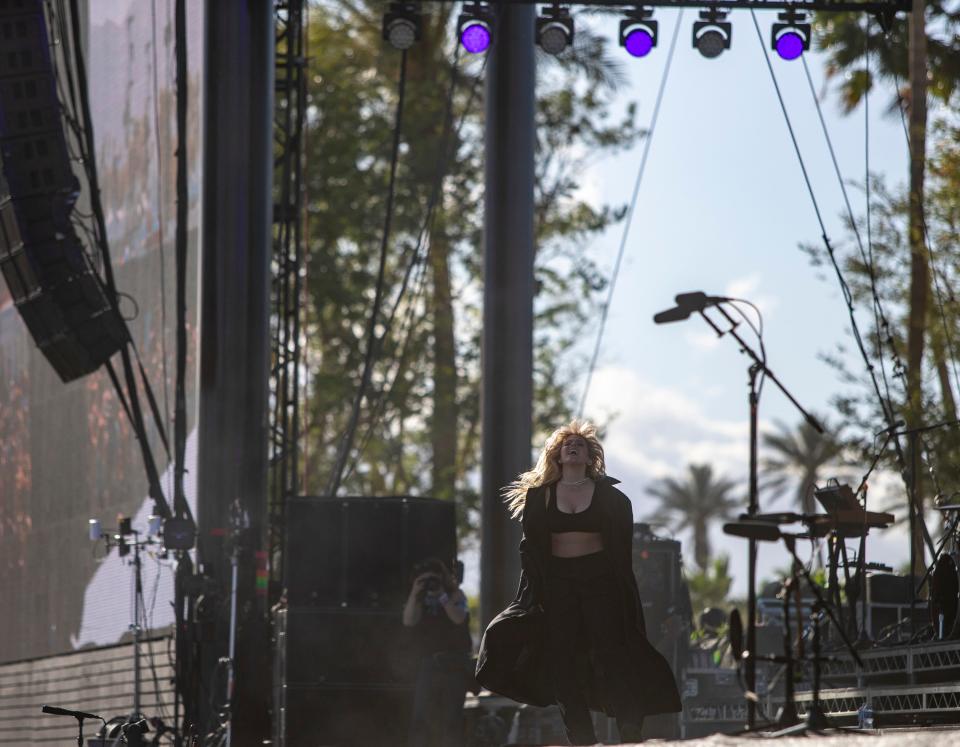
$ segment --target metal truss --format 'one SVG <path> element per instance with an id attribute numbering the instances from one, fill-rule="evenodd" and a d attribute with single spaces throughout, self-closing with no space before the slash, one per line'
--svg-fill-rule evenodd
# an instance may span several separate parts
<path id="1" fill-rule="evenodd" d="M 824 680 L 828 682 L 853 681 L 860 683 L 872 679 L 883 678 L 889 680 L 892 676 L 901 675 L 906 679 L 918 675 L 926 675 L 927 679 L 952 670 L 960 672 L 960 641 L 945 641 L 920 645 L 880 648 L 859 652 L 864 664 L 863 670 L 858 669 L 850 657 L 844 652 L 838 653 L 835 660 L 824 665 Z"/>
<path id="2" fill-rule="evenodd" d="M 960 721 L 960 682 L 944 684 L 864 687 L 860 688 L 834 689 L 821 691 L 821 704 L 826 715 L 838 717 L 856 717 L 858 708 L 866 702 L 871 704 L 875 713 L 890 716 L 911 717 L 921 715 L 948 717 Z M 802 716 L 812 699 L 812 692 L 803 692 L 796 695 L 798 713 Z"/>
<path id="3" fill-rule="evenodd" d="M 847 12 L 864 12 L 889 16 L 897 12 L 910 12 L 911 4 L 908 0 L 821 0 L 656 0 L 645 2 L 631 3 L 620 0 L 587 0 L 580 2 L 566 2 L 558 0 L 558 5 L 572 7 L 608 7 L 613 11 L 619 9 L 628 10 L 640 8 L 676 7 L 707 9 L 713 7 L 725 10 L 750 9 L 757 10 Z M 548 0 L 501 0 L 502 4 L 525 5 L 543 5 L 550 4 Z"/>
<path id="4" fill-rule="evenodd" d="M 854 721 L 861 705 L 869 702 L 884 725 L 928 721 L 960 723 L 960 641 L 945 641 L 920 645 L 880 648 L 859 652 L 864 664 L 863 670 L 858 669 L 848 655 L 835 652 L 836 660 L 825 664 L 824 682 L 847 682 L 854 686 L 822 688 L 820 695 L 824 713 L 840 721 Z M 808 681 L 796 693 L 797 711 L 802 717 L 813 697 Z M 766 697 L 768 709 L 774 713 L 782 698 L 769 692 Z"/>
<path id="5" fill-rule="evenodd" d="M 299 394 L 301 351 L 301 296 L 303 277 L 302 190 L 303 135 L 306 104 L 306 84 L 304 48 L 304 0 L 275 0 L 275 53 L 273 250 L 271 261 L 271 346 L 269 440 L 270 480 L 268 538 L 271 579 L 279 582 L 283 577 L 286 500 L 298 491 L 299 445 Z M 271 598 L 276 596 L 280 584 L 272 584 Z"/>

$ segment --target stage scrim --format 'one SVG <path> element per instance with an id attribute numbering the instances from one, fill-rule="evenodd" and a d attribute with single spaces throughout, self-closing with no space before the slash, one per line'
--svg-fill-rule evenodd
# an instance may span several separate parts
<path id="1" fill-rule="evenodd" d="M 135 515 L 134 528 L 144 528 L 151 509 L 140 451 L 107 375 L 102 370 L 64 386 L 34 344 L 0 280 L 0 598 L 0 661 L 38 657 L 82 647 L 119 642 L 132 619 L 132 570 L 113 553 L 107 558 L 87 540 L 87 519 L 97 516 L 107 530 L 115 527 L 117 514 Z M 160 405 L 172 415 L 175 368 L 175 192 L 176 104 L 173 0 L 99 0 L 85 4 L 89 13 L 87 56 L 98 168 L 118 290 L 131 296 L 120 303 L 124 316 L 137 316 L 129 324 Z M 188 416 L 187 497 L 193 507 L 195 482 L 196 372 L 198 341 L 198 238 L 200 225 L 203 39 L 203 3 L 188 3 L 189 67 L 189 208 L 187 412 Z M 172 569 L 167 563 L 148 556 L 143 564 L 145 603 L 154 628 L 171 623 Z M 154 427 L 150 427 L 151 443 L 161 470 L 165 493 L 172 497 L 172 470 Z"/>

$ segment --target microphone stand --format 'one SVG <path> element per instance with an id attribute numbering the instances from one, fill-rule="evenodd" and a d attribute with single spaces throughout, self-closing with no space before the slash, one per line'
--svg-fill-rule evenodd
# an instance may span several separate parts
<path id="1" fill-rule="evenodd" d="M 814 678 L 813 701 L 807 711 L 806 720 L 798 725 L 775 732 L 769 736 L 787 736 L 806 733 L 808 731 L 821 731 L 830 726 L 819 702 L 820 688 L 820 663 L 825 658 L 820 656 L 819 612 L 825 612 L 837 630 L 845 646 L 859 667 L 863 668 L 863 661 L 834 612 L 824 598 L 821 591 L 796 553 L 795 540 L 803 536 L 781 533 L 781 537 L 793 560 L 793 574 L 795 579 L 798 572 L 803 577 L 816 600 L 814 607 L 814 633 L 813 656 Z"/>
<path id="2" fill-rule="evenodd" d="M 697 312 L 721 338 L 727 332 L 738 342 L 740 352 L 753 360 L 748 369 L 748 398 L 750 425 L 749 492 L 748 514 L 752 517 L 759 512 L 758 487 L 757 449 L 758 434 L 757 429 L 759 398 L 760 394 L 757 384 L 757 377 L 761 372 L 773 382 L 818 433 L 823 433 L 824 429 L 814 417 L 806 411 L 766 365 L 765 361 L 746 342 L 736 331 L 739 322 L 730 316 L 721 304 L 717 304 L 716 308 L 731 325 L 729 330 L 722 330 L 701 308 Z M 747 650 L 752 653 L 746 662 L 746 678 L 747 690 L 754 694 L 756 690 L 756 584 L 757 540 L 748 539 L 748 591 Z M 756 723 L 756 701 L 748 698 L 748 730 L 754 730 Z"/>

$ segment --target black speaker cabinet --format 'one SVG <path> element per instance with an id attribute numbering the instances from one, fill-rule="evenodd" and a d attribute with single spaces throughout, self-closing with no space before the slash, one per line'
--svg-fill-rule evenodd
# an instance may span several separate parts
<path id="1" fill-rule="evenodd" d="M 408 594 L 413 564 L 426 557 L 438 557 L 450 567 L 457 557 L 455 505 L 449 501 L 412 497 L 300 497 L 288 501 L 285 570 L 285 586 L 289 605 L 400 611 Z"/>
<path id="2" fill-rule="evenodd" d="M 277 613 L 275 621 L 278 671 L 286 685 L 342 688 L 405 685 L 411 684 L 414 679 L 416 662 L 411 647 L 410 630 L 402 625 L 402 607 L 390 611 L 344 608 L 290 607 Z"/>
<path id="3" fill-rule="evenodd" d="M 403 743 L 406 738 L 417 664 L 407 639 L 408 631 L 402 624 L 402 611 L 360 610 L 312 607 L 282 609 L 274 615 L 274 736 L 276 745 L 296 747 L 338 746 Z"/>
<path id="4" fill-rule="evenodd" d="M 370 745 L 406 745 L 413 695 L 411 687 L 391 687 L 345 688 L 293 685 L 284 687 L 284 702 L 276 711 L 275 718 L 279 732 L 275 737 L 275 747 L 366 747 Z"/>
<path id="5" fill-rule="evenodd" d="M 413 565 L 426 557 L 437 557 L 452 567 L 456 557 L 456 510 L 453 502 L 411 497 L 362 497 L 322 498 L 300 497 L 287 503 L 284 573 L 288 607 L 275 613 L 274 710 L 275 745 L 291 747 L 349 747 L 373 744 L 406 744 L 417 663 L 410 642 L 411 631 L 402 625 L 402 610 L 410 589 Z"/>

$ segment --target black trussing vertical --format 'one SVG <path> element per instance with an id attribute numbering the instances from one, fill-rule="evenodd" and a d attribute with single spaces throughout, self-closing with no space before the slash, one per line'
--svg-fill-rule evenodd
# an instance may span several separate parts
<path id="1" fill-rule="evenodd" d="M 203 646 L 203 680 L 208 697 L 202 697 L 199 728 L 205 731 L 213 726 L 209 695 L 219 704 L 226 676 L 217 670 L 217 659 L 227 654 L 229 603 L 222 603 L 230 591 L 229 533 L 231 529 L 231 505 L 236 502 L 249 526 L 238 534 L 241 550 L 239 564 L 237 653 L 232 735 L 235 745 L 258 745 L 269 736 L 269 645 L 264 597 L 257 595 L 255 552 L 264 547 L 267 500 L 267 402 L 270 339 L 268 329 L 272 210 L 272 129 L 274 54 L 274 4 L 239 0 L 225 13 L 220 3 L 206 3 L 206 38 L 202 266 L 198 471 L 199 560 L 220 589 L 220 602 L 206 607 L 214 638 Z"/>
<path id="2" fill-rule="evenodd" d="M 482 479 L 481 624 L 486 625 L 514 595 L 519 568 L 519 524 L 510 520 L 499 493 L 500 488 L 530 467 L 532 417 L 534 208 L 534 105 L 535 99 L 534 6 L 501 5 L 499 9 L 487 68 L 484 261 L 484 316 L 482 378 Z"/>

